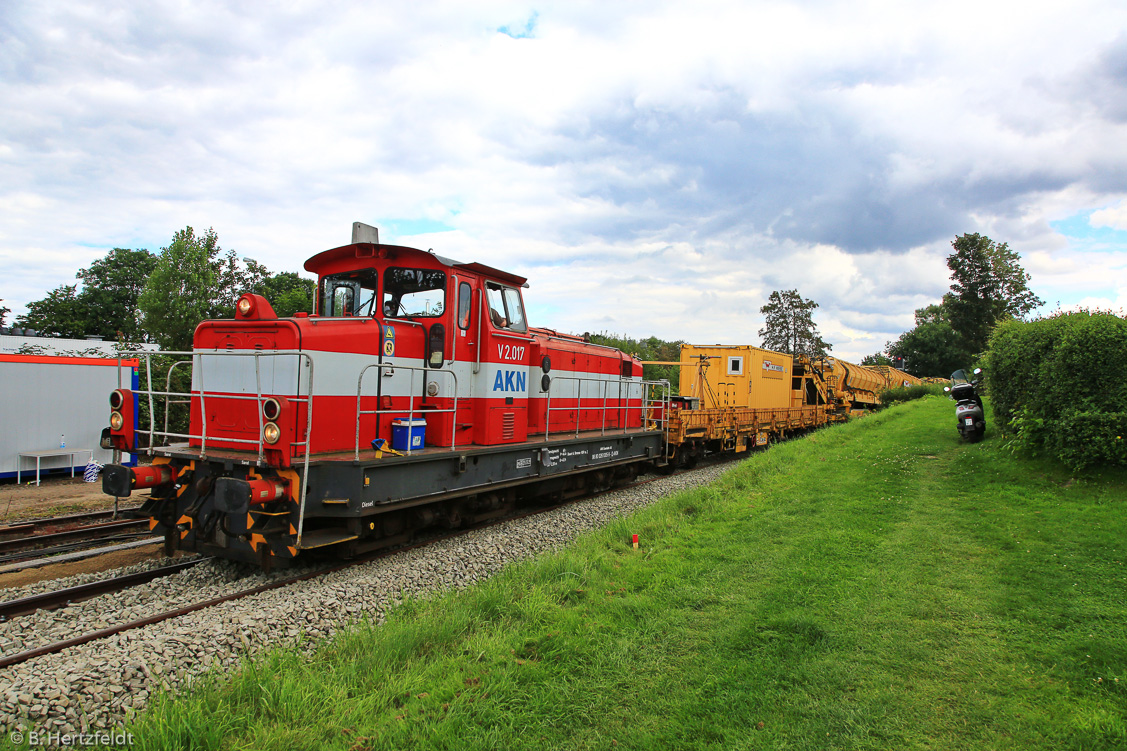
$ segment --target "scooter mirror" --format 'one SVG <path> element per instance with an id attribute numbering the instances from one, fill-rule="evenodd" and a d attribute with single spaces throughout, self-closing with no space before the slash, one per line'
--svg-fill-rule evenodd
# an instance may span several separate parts
<path id="1" fill-rule="evenodd" d="M 945 394 L 947 392 L 950 392 L 950 387 L 945 386 L 943 390 L 944 390 Z"/>
<path id="2" fill-rule="evenodd" d="M 982 369 L 980 368 L 975 368 L 973 372 L 974 375 L 979 375 L 982 373 Z"/>

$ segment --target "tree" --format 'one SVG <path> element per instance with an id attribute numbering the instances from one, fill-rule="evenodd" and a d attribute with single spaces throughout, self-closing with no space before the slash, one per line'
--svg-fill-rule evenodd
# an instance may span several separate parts
<path id="1" fill-rule="evenodd" d="M 954 251 L 946 260 L 952 274 L 951 293 L 945 295 L 943 304 L 951 326 L 961 338 L 966 349 L 973 353 L 984 352 L 991 331 L 1001 320 L 1022 317 L 1044 302 L 1026 287 L 1030 277 L 1020 265 L 1018 253 L 1009 249 L 1008 243 L 997 244 L 988 237 L 975 233 L 958 236 L 952 243 Z"/>
<path id="2" fill-rule="evenodd" d="M 191 348 L 193 333 L 199 322 L 209 317 L 215 306 L 217 274 L 212 262 L 221 251 L 215 231 L 211 228 L 202 237 L 196 237 L 191 226 L 175 233 L 171 244 L 163 249 L 138 301 L 143 326 L 163 350 L 186 350 Z"/>
<path id="3" fill-rule="evenodd" d="M 216 246 L 214 252 L 209 256 L 217 286 L 209 315 L 212 318 L 233 318 L 235 311 L 235 307 L 240 296 L 248 292 L 264 294 L 270 273 L 265 266 L 250 258 L 242 259 L 246 266 L 240 266 L 236 253 L 230 249 L 224 256 L 219 257 L 220 249 Z M 214 236 L 214 230 L 209 230 L 209 236 Z"/>
<path id="4" fill-rule="evenodd" d="M 5 321 L 7 314 L 11 312 L 11 309 L 5 306 L 0 306 L 0 327 L 3 327 L 5 325 Z M 0 302 L 2 302 L 1 298 Z"/>
<path id="5" fill-rule="evenodd" d="M 162 251 L 139 299 L 143 326 L 163 349 L 186 350 L 191 347 L 194 330 L 201 320 L 233 317 L 238 298 L 246 292 L 265 294 L 270 273 L 265 266 L 252 259 L 244 258 L 241 263 L 234 250 L 223 252 L 213 227 L 197 238 L 191 226 L 175 233 L 171 244 Z"/>
<path id="6" fill-rule="evenodd" d="M 590 342 L 616 348 L 633 355 L 644 361 L 659 362 L 679 362 L 682 340 L 666 342 L 653 336 L 638 340 L 605 332 L 595 334 L 589 334 Z M 675 394 L 678 390 L 680 370 L 679 365 L 644 365 L 643 370 L 643 379 L 649 381 L 668 380 Z"/>
<path id="7" fill-rule="evenodd" d="M 766 326 L 758 332 L 764 348 L 791 354 L 804 354 L 812 357 L 823 356 L 833 347 L 820 338 L 816 325 L 812 322 L 811 312 L 820 305 L 811 300 L 803 299 L 795 289 L 787 291 L 775 291 L 771 293 L 768 303 L 759 309 L 766 317 Z"/>
<path id="8" fill-rule="evenodd" d="M 867 355 L 863 358 L 860 364 L 864 366 L 887 366 L 892 364 L 890 358 L 882 352 Z"/>
<path id="9" fill-rule="evenodd" d="M 50 292 L 46 298 L 28 304 L 28 312 L 17 319 L 17 325 L 32 328 L 45 335 L 79 339 L 89 336 L 100 336 L 107 340 L 140 341 L 145 338 L 138 321 L 137 299 L 157 259 L 147 251 L 114 248 L 104 258 L 94 261 L 89 268 L 79 270 L 75 275 L 82 283 L 81 289 L 76 285 L 63 285 Z"/>
<path id="10" fill-rule="evenodd" d="M 84 284 L 78 299 L 87 312 L 86 334 L 97 334 L 108 340 L 131 342 L 143 341 L 147 338 L 140 325 L 138 299 L 158 260 L 149 250 L 114 248 L 102 259 L 94 261 L 89 268 L 78 271 L 77 276 Z"/>
<path id="11" fill-rule="evenodd" d="M 965 367 L 970 363 L 972 356 L 963 345 L 962 339 L 955 331 L 947 318 L 947 312 L 944 306 L 934 304 L 915 311 L 916 327 L 901 335 L 897 341 L 887 345 L 886 352 L 890 357 L 904 357 L 904 371 L 919 377 L 932 376 L 946 377 L 955 370 Z"/>
<path id="12" fill-rule="evenodd" d="M 262 284 L 262 293 L 269 301 L 279 317 L 290 317 L 299 311 L 312 312 L 314 294 L 317 284 L 312 280 L 301 277 L 296 272 L 283 272 L 271 276 Z"/>
<path id="13" fill-rule="evenodd" d="M 44 299 L 27 303 L 28 312 L 15 318 L 15 326 L 33 329 L 40 335 L 82 339 L 86 334 L 89 321 L 76 292 L 78 285 L 62 285 L 49 293 Z"/>

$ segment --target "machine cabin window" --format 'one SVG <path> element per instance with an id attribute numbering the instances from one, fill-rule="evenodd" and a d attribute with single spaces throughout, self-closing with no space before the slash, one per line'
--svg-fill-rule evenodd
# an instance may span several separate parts
<path id="1" fill-rule="evenodd" d="M 383 301 L 382 303 L 384 317 L 436 317 L 442 315 L 445 309 L 446 283 L 446 274 L 441 271 L 426 269 L 388 268 L 384 275 Z"/>
<path id="2" fill-rule="evenodd" d="M 728 375 L 743 375 L 743 357 L 735 356 L 730 356 L 728 359 Z"/>

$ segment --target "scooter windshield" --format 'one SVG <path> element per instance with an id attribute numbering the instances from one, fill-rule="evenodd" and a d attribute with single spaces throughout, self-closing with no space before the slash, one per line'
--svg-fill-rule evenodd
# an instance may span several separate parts
<path id="1" fill-rule="evenodd" d="M 954 372 L 951 376 L 952 385 L 966 384 L 970 382 L 962 368 Z"/>

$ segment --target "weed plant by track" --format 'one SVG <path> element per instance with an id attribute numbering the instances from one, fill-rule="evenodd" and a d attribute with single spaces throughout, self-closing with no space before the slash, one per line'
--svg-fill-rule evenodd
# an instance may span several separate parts
<path id="1" fill-rule="evenodd" d="M 949 400 L 927 398 L 781 445 L 738 464 L 714 485 L 673 496 L 558 553 L 519 565 L 475 589 L 402 606 L 381 626 L 359 627 L 325 645 L 311 660 L 286 650 L 253 659 L 234 677 L 205 679 L 184 695 L 160 697 L 132 727 L 137 748 L 422 749 L 1121 749 L 1127 747 L 1127 512 L 1124 473 L 1074 478 L 1051 463 L 1010 455 L 993 429 L 979 445 L 959 443 Z"/>

